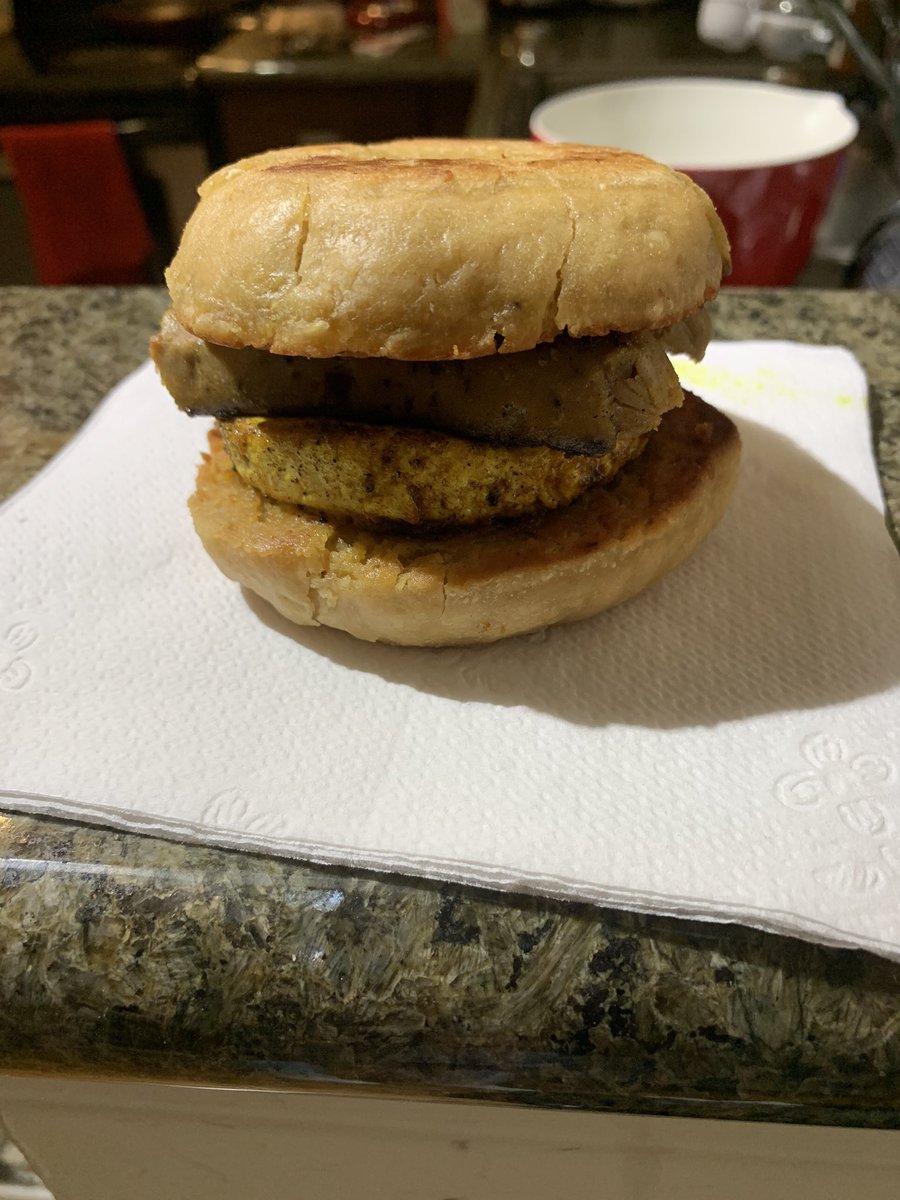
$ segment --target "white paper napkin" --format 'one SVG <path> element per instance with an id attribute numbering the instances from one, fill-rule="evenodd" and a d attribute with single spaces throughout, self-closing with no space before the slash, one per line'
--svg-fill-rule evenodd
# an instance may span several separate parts
<path id="1" fill-rule="evenodd" d="M 3 806 L 281 854 L 752 925 L 900 957 L 900 562 L 883 524 L 879 487 L 870 449 L 863 374 L 844 349 L 756 343 L 713 346 L 703 365 L 682 367 L 689 385 L 736 416 L 746 445 L 739 491 L 723 524 L 693 559 L 644 596 L 591 621 L 483 648 L 439 651 L 370 646 L 330 630 L 296 630 L 219 574 L 196 541 L 185 505 L 207 424 L 180 415 L 147 365 L 117 388 L 72 446 L 0 511 L 0 784 Z"/>

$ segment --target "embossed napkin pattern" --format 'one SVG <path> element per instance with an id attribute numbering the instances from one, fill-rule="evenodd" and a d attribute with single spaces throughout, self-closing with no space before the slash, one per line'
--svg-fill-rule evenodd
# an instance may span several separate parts
<path id="1" fill-rule="evenodd" d="M 744 440 L 744 467 L 733 505 L 721 526 L 694 558 L 647 594 L 594 620 L 487 647 L 439 652 L 365 645 L 331 630 L 296 630 L 217 573 L 195 538 L 185 505 L 206 428 L 178 413 L 147 366 L 125 381 L 54 464 L 0 510 L 0 804 L 185 839 L 756 926 L 900 957 L 900 562 L 884 526 L 867 421 L 864 376 L 849 352 L 779 343 L 715 344 L 703 364 L 679 366 L 688 385 L 735 416 Z"/>

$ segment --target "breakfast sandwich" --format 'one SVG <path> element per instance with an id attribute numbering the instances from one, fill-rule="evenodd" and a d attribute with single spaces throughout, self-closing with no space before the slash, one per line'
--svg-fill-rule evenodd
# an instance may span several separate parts
<path id="1" fill-rule="evenodd" d="M 729 266 L 727 239 L 709 199 L 689 178 L 638 155 L 607 148 L 508 141 L 415 139 L 378 144 L 299 147 L 258 155 L 222 169 L 206 181 L 167 276 L 172 305 L 151 347 L 161 378 L 182 410 L 216 418 L 190 507 L 200 540 L 221 570 L 298 624 L 335 626 L 363 639 L 417 646 L 486 642 L 594 614 L 638 593 L 677 565 L 703 541 L 726 509 L 738 470 L 739 440 L 731 421 L 681 388 L 668 353 L 702 355 L 710 333 L 705 307 Z"/>

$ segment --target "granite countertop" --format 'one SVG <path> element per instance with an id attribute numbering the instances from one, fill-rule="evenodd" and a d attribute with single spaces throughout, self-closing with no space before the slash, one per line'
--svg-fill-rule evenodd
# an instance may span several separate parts
<path id="1" fill-rule="evenodd" d="M 192 846 L 9 813 L 0 818 L 0 1069 L 265 1086 L 379 1087 L 396 1094 L 454 1096 L 551 1106 L 900 1128 L 900 965 L 860 952 L 836 951 L 739 927 L 657 918 Z M 58 451 L 116 379 L 144 359 L 146 338 L 166 303 L 157 289 L 33 290 L 0 290 L 0 495 L 9 494 Z M 876 442 L 895 530 L 900 527 L 900 295 L 797 291 L 776 293 L 725 292 L 716 303 L 717 333 L 726 338 L 775 337 L 849 345 L 869 374 Z"/>

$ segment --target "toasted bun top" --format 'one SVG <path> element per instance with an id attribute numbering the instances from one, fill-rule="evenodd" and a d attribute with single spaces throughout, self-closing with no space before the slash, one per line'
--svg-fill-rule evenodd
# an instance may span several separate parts
<path id="1" fill-rule="evenodd" d="M 344 354 L 409 359 L 466 358 L 529 349 L 566 331 L 573 337 L 663 327 L 686 318 L 714 295 L 729 263 L 726 235 L 707 195 L 687 177 L 639 155 L 610 148 L 494 140 L 412 139 L 364 146 L 340 144 L 273 151 L 246 159 L 215 173 L 206 182 L 166 278 L 180 323 L 198 336 L 223 345 L 258 347 L 278 353 L 322 357 Z"/>

